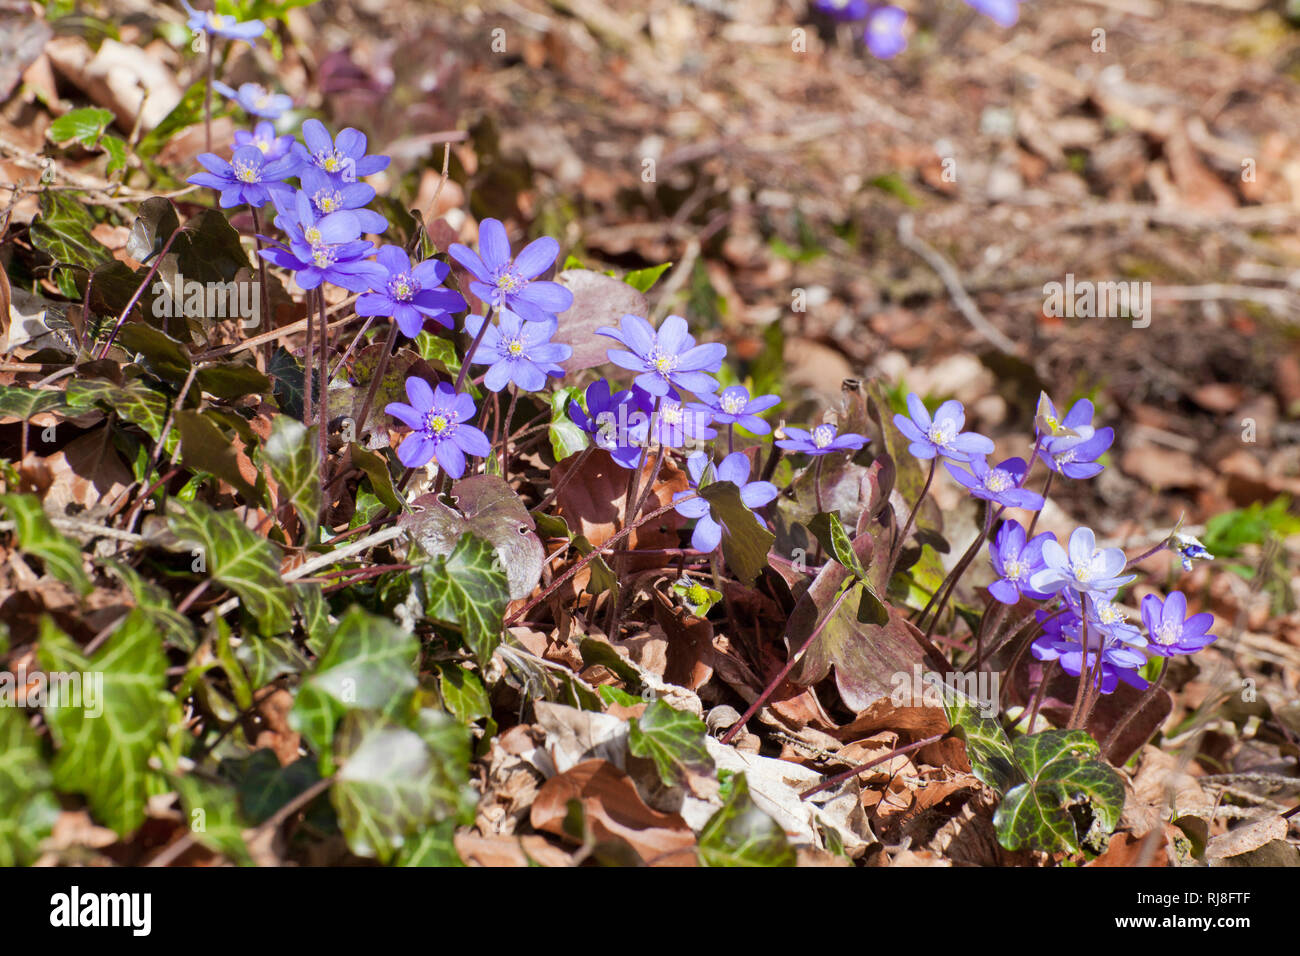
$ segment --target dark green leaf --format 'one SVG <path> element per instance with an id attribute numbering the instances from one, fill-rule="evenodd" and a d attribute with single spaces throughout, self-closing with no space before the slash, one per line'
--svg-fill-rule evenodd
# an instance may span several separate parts
<path id="1" fill-rule="evenodd" d="M 38 390 L 27 387 L 7 386 L 0 386 L 0 416 L 12 416 L 26 421 L 36 414 L 47 412 L 67 413 L 72 410 L 64 403 L 64 394 L 61 390 L 53 389 Z"/>
<path id="2" fill-rule="evenodd" d="M 1085 730 L 1053 730 L 1017 738 L 1013 745 L 1013 753 L 1027 780 L 1007 793 L 994 815 L 994 826 L 1001 845 L 1012 851 L 1026 846 L 1047 852 L 1064 851 L 1080 853 L 1080 844 L 1099 834 L 1109 834 L 1117 824 L 1125 802 L 1124 784 L 1118 773 L 1098 758 L 1100 747 Z M 1092 823 L 1086 832 L 1080 833 L 1071 808 L 1084 804 L 1091 810 Z"/>
<path id="3" fill-rule="evenodd" d="M 237 489 L 247 502 L 256 504 L 262 502 L 262 495 L 244 476 L 239 466 L 237 451 L 230 439 L 214 422 L 213 418 L 205 412 L 185 409 L 176 413 L 175 426 L 181 437 L 181 461 L 183 466 L 193 471 L 207 472 L 225 481 Z"/>
<path id="4" fill-rule="evenodd" d="M 947 687 L 943 692 L 944 709 L 955 734 L 964 740 L 968 759 L 977 778 L 1001 795 L 1024 778 L 1017 764 L 1011 743 L 997 718 L 983 716 L 979 710 L 981 703 L 955 691 L 953 687 Z"/>
<path id="5" fill-rule="evenodd" d="M 81 267 L 91 272 L 102 263 L 112 259 L 112 253 L 90 234 L 96 224 L 87 209 L 73 194 L 62 191 L 41 191 L 39 200 L 40 218 L 31 224 L 29 234 L 33 245 L 45 252 L 59 265 Z"/>
<path id="6" fill-rule="evenodd" d="M 245 825 L 241 818 L 236 792 L 229 785 L 208 781 L 187 773 L 176 781 L 187 823 L 197 842 L 241 865 L 251 865 L 252 861 L 242 835 Z"/>

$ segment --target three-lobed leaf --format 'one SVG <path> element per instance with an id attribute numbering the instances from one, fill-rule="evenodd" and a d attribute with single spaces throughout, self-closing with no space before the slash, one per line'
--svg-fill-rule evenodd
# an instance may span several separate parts
<path id="1" fill-rule="evenodd" d="M 476 535 L 467 533 L 460 538 L 450 555 L 433 559 L 423 567 L 422 573 L 426 594 L 426 611 L 433 618 L 446 624 L 459 626 L 465 645 L 475 656 L 481 666 L 485 666 L 500 642 L 504 611 L 510 598 L 507 576 L 489 543 Z"/>

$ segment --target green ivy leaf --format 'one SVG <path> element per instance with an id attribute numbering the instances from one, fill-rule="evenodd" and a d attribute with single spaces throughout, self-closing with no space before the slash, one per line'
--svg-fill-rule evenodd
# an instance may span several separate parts
<path id="1" fill-rule="evenodd" d="M 415 665 L 419 652 L 419 644 L 414 635 L 404 632 L 389 620 L 371 615 L 358 607 L 352 607 L 344 616 L 336 628 L 326 639 L 326 644 L 314 667 L 299 689 L 290 717 L 291 725 L 300 732 L 321 758 L 322 773 L 328 772 L 331 762 L 331 744 L 338 719 L 354 709 L 396 713 L 405 708 L 417 684 Z"/>
<path id="2" fill-rule="evenodd" d="M 795 865 L 796 855 L 781 827 L 755 804 L 750 793 L 746 777 L 741 773 L 732 778 L 730 791 L 724 804 L 708 821 L 699 834 L 698 853 L 701 864 L 705 866 L 787 867 Z"/>
<path id="3" fill-rule="evenodd" d="M 45 190 L 41 192 L 39 200 L 40 218 L 29 226 L 29 235 L 33 245 L 45 252 L 53 259 L 55 265 L 80 267 L 88 271 L 113 258 L 111 252 L 91 234 L 95 223 L 86 206 L 69 192 Z"/>
<path id="4" fill-rule="evenodd" d="M 396 865 L 404 867 L 465 867 L 455 848 L 454 839 L 456 824 L 455 820 L 448 819 L 426 828 L 419 833 L 414 840 L 404 844 L 396 860 Z"/>
<path id="5" fill-rule="evenodd" d="M 175 600 L 162 588 L 146 580 L 128 565 L 110 560 L 105 565 L 126 584 L 132 595 L 137 609 L 146 615 L 152 624 L 162 635 L 167 644 L 191 653 L 197 646 L 197 634 L 190 620 L 175 609 Z"/>
<path id="6" fill-rule="evenodd" d="M 836 561 L 845 566 L 860 579 L 866 581 L 868 577 L 867 572 L 854 550 L 850 539 L 837 512 L 828 512 L 816 515 L 809 523 L 809 529 L 817 538 L 824 548 Z"/>
<path id="7" fill-rule="evenodd" d="M 0 386 L 0 416 L 15 417 L 25 421 L 40 413 L 53 412 L 65 414 L 71 410 L 64 402 L 64 392 L 55 389 L 37 390 L 28 387 Z"/>
<path id="8" fill-rule="evenodd" d="M 307 757 L 301 757 L 287 766 L 282 766 L 271 748 L 261 748 L 242 758 L 229 758 L 222 761 L 218 769 L 221 776 L 231 782 L 236 788 L 243 813 L 251 826 L 260 825 L 306 790 L 318 783 L 321 778 L 313 761 Z M 326 805 L 319 796 L 307 805 L 312 808 Z M 315 824 L 314 814 L 308 811 L 307 819 Z"/>
<path id="9" fill-rule="evenodd" d="M 943 706 L 951 727 L 965 741 L 966 753 L 974 774 L 978 779 L 1001 795 L 1024 779 L 1015 757 L 1012 744 L 997 718 L 983 716 L 979 711 L 981 704 L 948 686 L 943 693 Z"/>
<path id="10" fill-rule="evenodd" d="M 426 590 L 426 608 L 429 615 L 442 623 L 459 626 L 466 646 L 476 657 L 481 667 L 487 665 L 500 641 L 504 611 L 509 601 L 507 577 L 491 544 L 476 535 L 467 533 L 462 536 L 449 556 L 434 559 L 423 567 L 422 576 Z"/>
<path id="11" fill-rule="evenodd" d="M 91 107 L 72 110 L 54 120 L 49 129 L 49 134 L 52 141 L 58 144 L 63 144 L 74 140 L 89 146 L 93 146 L 114 118 L 113 113 L 106 109 Z"/>
<path id="12" fill-rule="evenodd" d="M 1124 782 L 1111 767 L 1099 759 L 1100 747 L 1086 731 L 1053 730 L 1018 738 L 1013 745 L 1013 752 L 1027 779 L 1007 793 L 994 815 L 994 825 L 1000 845 L 1012 851 L 1026 846 L 1048 852 L 1063 850 L 1078 854 L 1081 840 L 1089 841 L 1093 836 L 1113 832 L 1125 802 Z M 1080 833 L 1070 809 L 1081 804 L 1089 805 L 1093 823 L 1086 833 Z"/>
<path id="13" fill-rule="evenodd" d="M 309 545 L 317 542 L 322 500 L 319 472 L 320 458 L 316 427 L 309 428 L 285 415 L 278 415 L 273 418 L 271 433 L 263 448 L 263 454 L 275 479 L 280 484 L 280 501 L 291 501 L 306 531 L 305 540 Z"/>
<path id="14" fill-rule="evenodd" d="M 41 560 L 47 572 L 66 584 L 83 597 L 92 591 L 92 582 L 83 567 L 82 554 L 76 543 L 56 530 L 45 513 L 40 501 L 34 494 L 0 494 L 0 504 L 15 523 L 15 539 L 20 550 Z"/>
<path id="15" fill-rule="evenodd" d="M 257 535 L 245 525 L 234 511 L 217 511 L 199 502 L 184 502 L 172 499 L 175 510 L 168 518 L 170 530 L 179 538 L 200 548 L 210 577 L 237 593 L 244 609 L 263 634 L 274 635 L 288 630 L 292 623 L 292 594 L 280 576 L 278 557 L 269 541 Z"/>
<path id="16" fill-rule="evenodd" d="M 52 775 L 43 758 L 39 740 L 28 722 L 29 715 L 23 709 L 6 706 L 0 708 L 0 866 L 10 867 L 29 864 L 37 858 L 40 842 L 48 836 L 60 811 L 59 805 L 51 789 Z"/>
<path id="17" fill-rule="evenodd" d="M 711 775 L 714 771 L 714 762 L 705 745 L 707 729 L 704 723 L 692 714 L 674 709 L 662 700 L 656 700 L 647 707 L 642 716 L 629 720 L 629 749 L 634 756 L 652 759 L 663 783 L 671 787 L 684 785 L 692 775 L 704 774 Z"/>
<path id="18" fill-rule="evenodd" d="M 331 790 L 331 798 L 350 849 L 359 856 L 373 857 L 387 863 L 418 833 L 430 824 L 453 816 L 460 807 L 460 788 L 468 778 L 468 734 L 457 724 L 464 746 L 458 747 L 448 741 L 431 746 L 428 735 L 402 726 L 373 713 L 358 712 L 347 715 L 339 729 L 336 751 L 342 767 Z M 449 715 L 439 714 L 430 720 L 442 731 L 442 719 L 450 721 Z"/>
<path id="19" fill-rule="evenodd" d="M 125 169 L 127 165 L 127 158 L 128 148 L 126 142 L 113 135 L 102 136 L 99 144 L 105 151 L 109 157 L 105 173 L 110 177 L 117 171 Z"/>
<path id="20" fill-rule="evenodd" d="M 440 668 L 440 689 L 445 706 L 463 722 L 468 724 L 491 715 L 490 699 L 482 682 L 476 674 L 463 667 L 450 663 Z"/>
<path id="21" fill-rule="evenodd" d="M 162 434 L 170 409 L 170 402 L 162 395 L 136 382 L 121 386 L 101 380 L 74 380 L 66 387 L 66 400 L 73 408 L 98 407 L 138 426 L 156 441 Z M 165 448 L 167 454 L 173 453 L 180 440 L 179 433 L 174 429 L 169 433 Z"/>
<path id="22" fill-rule="evenodd" d="M 58 790 L 84 793 L 97 819 L 123 837 L 135 830 L 145 819 L 145 804 L 150 791 L 148 759 L 167 731 L 163 696 L 167 662 L 162 652 L 160 636 L 139 609 L 131 611 L 94 657 L 87 659 L 73 642 L 47 617 L 42 619 L 38 659 L 45 672 L 83 675 L 83 706 L 46 706 L 45 717 L 57 746 L 53 772 Z M 85 675 L 95 675 L 103 681 L 96 700 L 88 700 L 84 693 Z"/>
<path id="23" fill-rule="evenodd" d="M 242 820 L 236 792 L 229 784 L 211 782 L 188 774 L 176 780 L 187 823 L 197 842 L 241 865 L 253 865 L 242 834 L 246 826 Z"/>

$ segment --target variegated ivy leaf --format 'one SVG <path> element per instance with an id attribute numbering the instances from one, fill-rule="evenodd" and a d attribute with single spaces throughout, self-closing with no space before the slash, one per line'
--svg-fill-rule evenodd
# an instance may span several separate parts
<path id="1" fill-rule="evenodd" d="M 119 387 L 110 382 L 98 380 L 74 380 L 68 383 L 65 395 L 67 403 L 74 408 L 98 407 L 138 426 L 155 441 L 161 436 L 170 410 L 170 401 L 164 396 L 136 382 Z M 165 450 L 168 454 L 173 453 L 180 439 L 177 431 L 173 429 L 168 435 Z"/>
<path id="2" fill-rule="evenodd" d="M 1012 851 L 1026 846 L 1047 852 L 1064 851 L 1080 853 L 1082 843 L 1092 843 L 1095 837 L 1111 833 L 1117 824 L 1125 802 L 1124 783 L 1115 770 L 1099 759 L 1100 745 L 1085 731 L 1053 730 L 1017 738 L 1013 745 L 1013 752 L 1027 779 L 1007 793 L 994 814 L 994 827 L 1001 845 Z M 1092 821 L 1086 832 L 1081 832 L 1071 808 L 1084 804 L 1091 811 Z"/>
<path id="3" fill-rule="evenodd" d="M 38 558 L 44 563 L 46 571 L 66 584 L 83 597 L 92 591 L 92 583 L 83 566 L 81 550 L 76 543 L 56 530 L 46 514 L 40 501 L 34 494 L 0 494 L 0 504 L 9 518 L 15 522 L 14 532 L 17 545 L 24 553 Z"/>
<path id="4" fill-rule="evenodd" d="M 704 723 L 691 713 L 674 709 L 662 700 L 656 700 L 648 706 L 642 715 L 629 721 L 629 748 L 632 755 L 653 760 L 661 780 L 667 786 L 680 786 L 686 783 L 691 774 L 714 774 L 714 762 L 705 745 L 707 729 Z"/>
<path id="5" fill-rule="evenodd" d="M 270 542 L 258 536 L 232 511 L 217 511 L 199 502 L 185 502 L 173 499 L 175 511 L 168 517 L 170 530 L 180 539 L 195 546 L 208 575 L 238 594 L 243 608 L 263 634 L 274 635 L 288 630 L 292 623 L 292 593 L 280 576 L 278 556 Z"/>
<path id="6" fill-rule="evenodd" d="M 0 386 L 0 416 L 18 418 L 25 421 L 40 413 L 55 412 L 65 413 L 70 410 L 64 400 L 64 393 L 58 389 L 37 390 L 25 387 Z"/>
<path id="7" fill-rule="evenodd" d="M 329 772 L 335 727 L 341 717 L 352 710 L 368 710 L 396 714 L 405 708 L 417 684 L 415 666 L 420 646 L 414 635 L 403 631 L 387 619 L 374 616 L 354 606 L 343 616 L 334 632 L 325 638 L 325 646 L 310 674 L 302 681 L 289 720 L 319 755 L 323 774 Z"/>
<path id="8" fill-rule="evenodd" d="M 469 740 L 467 729 L 443 712 L 421 711 L 414 731 L 372 712 L 357 712 L 347 715 L 339 730 L 335 751 L 342 767 L 331 790 L 331 798 L 350 849 L 358 855 L 388 861 L 424 828 L 456 815 L 462 805 L 462 790 L 468 779 Z"/>
<path id="9" fill-rule="evenodd" d="M 699 834 L 698 851 L 700 862 L 705 866 L 787 867 L 796 865 L 796 854 L 780 825 L 756 805 L 750 793 L 747 780 L 742 773 L 731 778 L 731 788 L 722 808 L 712 815 Z"/>
<path id="10" fill-rule="evenodd" d="M 8 706 L 0 708 L 0 866 L 8 867 L 29 864 L 36 858 L 40 842 L 49 835 L 60 808 L 51 788 L 52 775 L 43 758 L 39 739 L 29 725 L 29 715 L 24 709 Z"/>
<path id="11" fill-rule="evenodd" d="M 436 558 L 423 567 L 422 574 L 426 595 L 426 611 L 432 617 L 446 624 L 459 626 L 465 646 L 476 656 L 480 666 L 485 666 L 500 642 L 504 611 L 510 598 L 506 575 L 490 543 L 472 534 L 463 534 L 449 556 Z"/>
<path id="12" fill-rule="evenodd" d="M 315 427 L 309 428 L 286 415 L 278 415 L 273 419 L 271 433 L 263 449 L 263 454 L 280 489 L 280 501 L 291 501 L 306 531 L 305 539 L 308 544 L 316 543 L 322 504 L 319 470 L 320 464 L 319 444 Z"/>
<path id="13" fill-rule="evenodd" d="M 58 707 L 53 702 L 55 689 L 51 681 L 44 715 L 55 741 L 54 780 L 57 789 L 85 794 L 95 818 L 123 837 L 136 829 L 144 820 L 150 772 L 146 762 L 167 730 L 163 695 L 166 665 L 161 638 L 142 610 L 132 610 L 90 660 L 49 618 L 43 618 L 38 659 L 45 673 L 62 675 Z M 73 674 L 80 679 L 80 702 L 71 694 Z"/>

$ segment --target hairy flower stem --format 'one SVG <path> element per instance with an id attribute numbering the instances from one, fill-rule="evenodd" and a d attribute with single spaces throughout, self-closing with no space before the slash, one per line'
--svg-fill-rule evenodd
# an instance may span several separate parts
<path id="1" fill-rule="evenodd" d="M 1101 754 L 1105 758 L 1112 748 L 1118 741 L 1131 722 L 1147 705 L 1155 696 L 1169 671 L 1168 660 L 1162 658 L 1163 662 L 1159 675 L 1152 681 L 1144 692 L 1135 706 L 1112 729 L 1101 746 Z"/>
<path id="2" fill-rule="evenodd" d="M 508 479 L 509 471 L 510 439 L 509 431 L 512 423 L 518 398 L 518 390 L 512 383 L 511 388 L 511 398 L 505 418 L 502 424 L 501 467 L 502 477 Z"/>
<path id="3" fill-rule="evenodd" d="M 734 423 L 728 423 L 728 454 L 734 453 Z"/>
<path id="4" fill-rule="evenodd" d="M 213 35 L 205 30 L 205 37 L 207 49 L 206 76 L 204 106 L 205 151 L 210 153 L 212 149 L 211 120 L 211 108 L 212 90 L 214 79 L 214 63 L 215 43 Z"/>
<path id="5" fill-rule="evenodd" d="M 1026 541 L 1032 540 L 1036 526 L 1041 515 L 1046 506 L 1046 502 L 1050 493 L 1051 488 L 1055 474 L 1053 471 L 1049 471 L 1042 490 L 1041 495 L 1044 500 L 1044 506 L 1034 513 L 1034 516 L 1026 532 Z"/>
<path id="6" fill-rule="evenodd" d="M 356 424 L 358 441 L 365 430 L 370 411 L 388 365 L 396 343 L 399 331 L 396 322 L 392 322 L 384 344 L 383 350 L 375 367 L 359 417 Z"/>
<path id="7" fill-rule="evenodd" d="M 257 206 L 248 206 L 253 215 L 253 241 L 257 246 L 257 251 L 253 253 L 253 258 L 257 260 L 257 286 L 261 294 L 262 320 L 260 332 L 264 335 L 271 330 L 271 287 L 266 284 L 266 260 L 262 258 L 262 215 L 257 210 Z M 271 345 L 269 341 L 262 344 L 262 367 L 263 371 L 271 367 Z"/>
<path id="8" fill-rule="evenodd" d="M 1055 673 L 1059 662 L 1052 659 L 1044 669 L 1037 686 L 1025 711 L 1009 730 L 1014 731 L 1025 717 L 1028 716 L 1028 723 L 1026 727 L 1026 732 L 1032 732 L 1048 686 Z"/>
<path id="9" fill-rule="evenodd" d="M 930 488 L 937 467 L 938 457 L 931 458 L 931 464 L 923 487 L 891 549 L 888 571 L 884 579 L 887 583 L 892 577 L 906 540 L 918 512 Z"/>
<path id="10" fill-rule="evenodd" d="M 894 758 L 907 754 L 942 740 L 951 735 L 952 731 L 946 731 L 892 750 L 866 763 L 827 779 L 815 786 L 800 793 L 800 800 L 805 800 L 821 792 L 834 787 Z"/>
<path id="11" fill-rule="evenodd" d="M 1136 557 L 1128 559 L 1125 566 L 1125 570 L 1134 566 L 1140 563 L 1149 557 L 1167 548 L 1170 542 L 1170 538 L 1166 537 L 1153 547 L 1144 552 Z"/>
<path id="12" fill-rule="evenodd" d="M 847 596 L 855 588 L 845 588 L 839 593 L 830 607 L 804 642 L 791 656 L 739 719 L 719 741 L 724 745 L 729 744 L 778 688 L 812 644 L 821 634 L 825 627 L 834 616 Z"/>
<path id="13" fill-rule="evenodd" d="M 818 514 L 824 513 L 821 489 L 821 481 L 822 467 L 825 456 L 820 454 L 815 461 L 813 478 L 814 486 L 815 507 Z"/>
<path id="14" fill-rule="evenodd" d="M 657 448 L 654 467 L 648 480 L 639 495 L 630 515 L 629 521 L 639 515 L 644 507 L 657 480 L 668 450 L 661 443 Z M 606 632 L 612 639 L 617 636 L 623 604 L 623 593 L 620 591 L 611 604 L 611 609 Z M 630 539 L 616 551 L 614 559 L 617 564 L 618 557 L 630 546 Z"/>
<path id="15" fill-rule="evenodd" d="M 595 449 L 595 445 L 590 445 L 579 453 L 575 461 L 565 471 L 562 477 L 557 481 L 552 489 L 540 503 L 529 510 L 533 513 L 537 513 L 546 507 L 552 500 L 556 499 L 561 491 L 568 483 L 581 469 L 587 459 Z"/>
<path id="16" fill-rule="evenodd" d="M 306 300 L 305 333 L 305 341 L 303 361 L 303 423 L 310 428 L 313 417 L 314 405 L 313 331 L 313 320 L 311 304 L 311 296 L 309 292 Z"/>
<path id="17" fill-rule="evenodd" d="M 1089 695 L 1093 674 L 1093 665 L 1089 659 L 1090 653 L 1087 613 L 1085 605 L 1082 621 L 1082 633 L 1080 641 L 1083 651 L 1083 656 L 1081 670 L 1077 687 L 1075 701 L 1068 724 L 1067 729 L 1080 729 L 1079 717 L 1082 713 L 1085 701 Z M 1097 668 L 1100 669 L 1103 649 L 1100 645 L 1097 651 Z"/>
<path id="18" fill-rule="evenodd" d="M 328 323 L 325 308 L 324 284 L 317 289 L 319 348 L 320 395 L 318 401 L 318 439 L 320 480 L 322 489 L 327 488 L 329 457 L 328 452 L 328 424 L 329 420 L 328 405 Z M 322 507 L 327 514 L 331 503 L 327 497 L 322 503 Z"/>
<path id="19" fill-rule="evenodd" d="M 958 563 L 941 584 L 918 619 L 918 623 L 924 620 L 925 616 L 938 599 L 938 605 L 926 631 L 926 637 L 931 636 L 959 580 L 974 559 L 990 532 L 993 524 L 1006 508 L 1002 507 L 995 513 L 989 510 L 982 530 L 960 559 Z"/>
<path id="20" fill-rule="evenodd" d="M 454 385 L 454 391 L 459 393 L 463 387 L 472 359 L 483 339 L 494 315 L 494 311 L 488 311 L 485 315 L 483 323 L 461 361 L 461 366 Z"/>
<path id="21" fill-rule="evenodd" d="M 594 548 L 555 580 L 539 595 L 509 617 L 503 624 L 503 628 L 508 628 L 524 617 L 529 612 L 563 585 L 598 556 L 616 546 L 639 527 L 672 510 L 683 501 L 698 497 L 690 495 L 675 502 L 660 508 L 645 516 L 639 521 L 621 530 L 599 548 Z"/>
<path id="22" fill-rule="evenodd" d="M 160 264 L 167 254 L 174 240 L 185 226 L 179 224 L 172 232 L 154 260 L 142 281 L 118 318 L 108 338 L 100 349 L 97 358 L 103 359 L 112 345 L 130 313 L 155 275 Z"/>
<path id="23" fill-rule="evenodd" d="M 333 380 L 351 357 L 357 346 L 363 340 L 365 335 L 375 320 L 376 316 L 368 316 L 363 326 L 352 338 L 343 354 L 335 363 L 329 373 L 328 382 Z"/>

